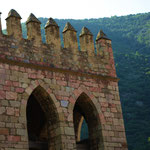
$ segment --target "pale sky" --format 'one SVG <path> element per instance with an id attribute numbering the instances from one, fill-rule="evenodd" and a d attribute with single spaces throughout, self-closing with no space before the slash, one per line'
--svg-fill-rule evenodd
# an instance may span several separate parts
<path id="1" fill-rule="evenodd" d="M 139 13 L 150 12 L 150 0 L 1 0 L 0 3 L 0 12 L 2 12 L 1 21 L 2 19 L 2 29 L 6 28 L 6 24 L 5 20 L 7 16 L 10 9 L 14 9 L 19 13 L 22 18 L 21 22 L 25 22 L 27 19 L 30 13 L 32 13 L 37 17 L 45 17 L 49 18 L 49 17 L 61 19 L 74 19 L 95 18 L 110 17 L 115 15 L 120 16 Z"/>

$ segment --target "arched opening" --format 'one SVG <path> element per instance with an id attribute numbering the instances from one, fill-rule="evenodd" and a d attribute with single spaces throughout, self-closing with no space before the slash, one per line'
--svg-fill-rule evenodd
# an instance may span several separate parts
<path id="1" fill-rule="evenodd" d="M 31 94 L 28 100 L 27 105 L 26 111 L 27 121 L 28 138 L 29 144 L 29 150 L 44 150 L 55 149 L 56 145 L 58 148 L 58 143 L 60 146 L 61 141 L 59 141 L 61 135 L 56 130 L 60 127 L 59 125 L 59 121 L 58 114 L 55 107 L 54 103 L 47 92 L 40 86 L 38 86 Z"/>
<path id="2" fill-rule="evenodd" d="M 75 133 L 76 138 L 77 150 L 103 150 L 103 141 L 102 137 L 101 126 L 98 113 L 91 99 L 84 93 L 82 93 L 78 98 L 75 104 L 73 112 L 73 117 Z"/>
<path id="3" fill-rule="evenodd" d="M 35 149 L 44 150 L 48 150 L 48 144 L 47 127 L 47 120 L 45 115 L 39 103 L 36 99 L 34 95 L 32 93 L 31 96 L 29 98 L 27 106 L 27 124 L 28 132 L 29 146 L 29 150 L 37 150 Z"/>

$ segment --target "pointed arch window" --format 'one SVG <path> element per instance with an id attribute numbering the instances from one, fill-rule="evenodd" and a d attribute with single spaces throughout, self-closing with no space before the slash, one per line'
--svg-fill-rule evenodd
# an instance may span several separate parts
<path id="1" fill-rule="evenodd" d="M 101 126 L 98 113 L 91 99 L 84 93 L 82 93 L 78 98 L 76 101 L 73 112 L 73 118 L 75 134 L 76 138 L 77 150 L 79 150 L 82 146 L 82 149 L 89 150 L 96 150 L 103 149 L 103 141 L 101 129 Z"/>

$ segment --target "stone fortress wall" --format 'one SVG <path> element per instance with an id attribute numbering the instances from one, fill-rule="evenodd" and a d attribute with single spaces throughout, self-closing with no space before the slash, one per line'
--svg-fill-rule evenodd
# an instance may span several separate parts
<path id="1" fill-rule="evenodd" d="M 48 150 L 75 150 L 79 149 L 102 150 L 127 150 L 127 145 L 120 101 L 118 87 L 118 79 L 116 74 L 111 41 L 102 30 L 99 31 L 96 40 L 96 54 L 94 47 L 93 34 L 85 27 L 83 27 L 79 37 L 80 43 L 80 50 L 78 50 L 78 45 L 76 31 L 70 23 L 66 23 L 63 32 L 63 37 L 64 47 L 61 46 L 59 27 L 55 21 L 51 18 L 47 21 L 45 28 L 46 43 L 42 43 L 40 22 L 32 13 L 26 21 L 27 31 L 27 39 L 23 39 L 21 25 L 21 17 L 15 10 L 11 10 L 6 18 L 7 28 L 7 35 L 2 35 L 1 23 L 0 26 L 0 150 L 33 150 L 37 149 L 42 150 L 42 143 Z M 88 128 L 88 139 L 82 141 L 80 137 L 82 124 L 85 118 Z"/>

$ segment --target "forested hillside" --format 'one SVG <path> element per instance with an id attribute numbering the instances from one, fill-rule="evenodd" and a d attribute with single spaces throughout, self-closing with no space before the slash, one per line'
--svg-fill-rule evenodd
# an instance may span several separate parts
<path id="1" fill-rule="evenodd" d="M 67 21 L 69 21 L 75 28 L 78 32 L 77 31 L 78 36 L 82 27 L 85 26 L 90 29 L 90 30 L 94 35 L 94 40 L 98 32 L 101 29 L 106 33 L 108 37 L 112 39 L 112 43 L 114 54 L 117 72 L 117 74 L 120 79 L 119 83 L 120 95 L 122 105 L 125 124 L 127 138 L 129 150 L 150 150 L 150 13 L 143 14 L 131 15 L 119 17 L 115 16 L 110 18 L 90 19 L 78 20 L 61 20 L 55 19 L 60 27 L 61 33 Z M 39 18 L 42 23 L 41 25 L 42 29 L 42 38 L 44 42 L 45 40 L 44 32 L 44 28 L 47 18 Z M 26 36 L 26 31 L 25 24 L 23 24 L 23 32 L 25 38 Z M 61 36 L 62 39 L 62 33 Z"/>

